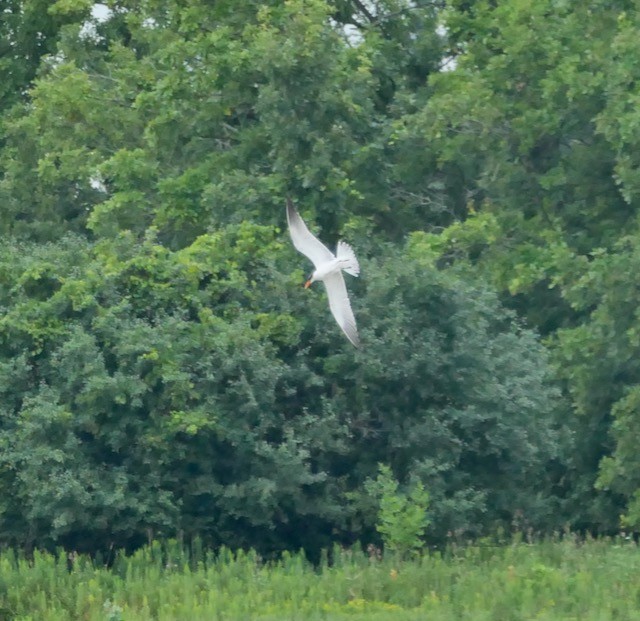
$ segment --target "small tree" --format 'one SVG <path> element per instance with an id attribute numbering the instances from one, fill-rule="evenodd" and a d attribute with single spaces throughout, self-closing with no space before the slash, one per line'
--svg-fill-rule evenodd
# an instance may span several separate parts
<path id="1" fill-rule="evenodd" d="M 382 536 L 385 549 L 398 554 L 403 557 L 416 552 L 422 547 L 422 537 L 430 521 L 426 514 L 429 503 L 429 495 L 420 481 L 414 482 L 411 488 L 405 493 L 399 492 L 399 484 L 388 465 L 379 464 L 379 473 L 375 480 L 369 480 L 366 485 L 367 492 L 376 499 L 379 504 L 377 530 Z"/>

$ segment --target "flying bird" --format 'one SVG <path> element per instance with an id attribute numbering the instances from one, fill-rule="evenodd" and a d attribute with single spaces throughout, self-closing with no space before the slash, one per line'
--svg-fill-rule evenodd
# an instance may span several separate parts
<path id="1" fill-rule="evenodd" d="M 330 309 L 339 326 L 352 344 L 358 348 L 359 342 L 355 318 L 352 311 L 342 271 L 357 277 L 360 272 L 359 264 L 351 247 L 343 241 L 338 242 L 335 255 L 311 233 L 289 199 L 287 199 L 287 218 L 291 237 L 295 248 L 313 262 L 315 269 L 304 285 L 306 289 L 315 281 L 323 281 L 326 288 Z"/>

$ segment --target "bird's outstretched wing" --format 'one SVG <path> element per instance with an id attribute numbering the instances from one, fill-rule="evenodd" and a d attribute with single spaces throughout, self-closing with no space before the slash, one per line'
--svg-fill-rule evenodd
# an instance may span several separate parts
<path id="1" fill-rule="evenodd" d="M 355 318 L 352 311 L 344 279 L 341 272 L 335 272 L 325 277 L 323 281 L 326 287 L 330 308 L 337 322 L 351 343 L 358 348 L 359 340 Z"/>
<path id="2" fill-rule="evenodd" d="M 332 252 L 309 231 L 306 225 L 294 207 L 289 199 L 287 199 L 287 217 L 290 233 L 294 247 L 300 252 L 309 258 L 314 264 L 316 268 L 321 265 L 335 258 Z"/>

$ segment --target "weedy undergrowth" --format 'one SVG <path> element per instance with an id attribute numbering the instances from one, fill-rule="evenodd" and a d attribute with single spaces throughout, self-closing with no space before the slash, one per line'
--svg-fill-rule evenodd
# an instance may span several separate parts
<path id="1" fill-rule="evenodd" d="M 601 621 L 611 619 L 640 619 L 640 554 L 635 543 L 621 539 L 580 541 L 570 538 L 531 544 L 520 542 L 498 546 L 487 542 L 448 550 L 443 553 L 424 552 L 404 560 L 396 554 L 375 557 L 357 549 L 334 548 L 318 565 L 310 564 L 302 553 L 286 553 L 277 561 L 264 562 L 256 553 L 223 549 L 215 552 L 196 545 L 187 550 L 179 542 L 156 542 L 129 556 L 119 553 L 110 569 L 82 555 L 35 553 L 31 559 L 7 550 L 0 552 L 0 619 L 16 621 L 111 621 L 312 620 L 434 621 L 514 619 Z"/>

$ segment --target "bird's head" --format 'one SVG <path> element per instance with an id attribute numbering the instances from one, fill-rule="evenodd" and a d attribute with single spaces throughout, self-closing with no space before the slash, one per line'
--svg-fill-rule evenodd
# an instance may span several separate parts
<path id="1" fill-rule="evenodd" d="M 305 289 L 309 288 L 314 281 L 315 281 L 313 272 L 312 274 L 310 274 L 305 283 L 304 286 Z"/>

